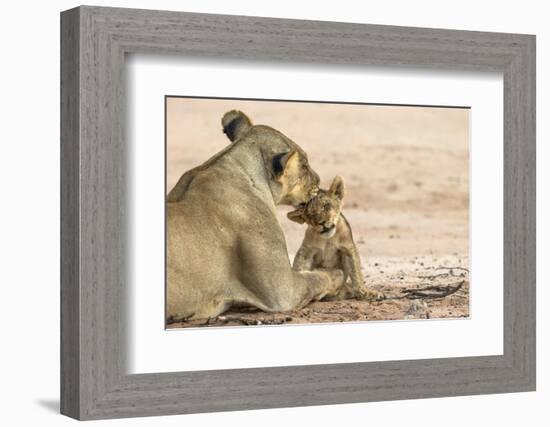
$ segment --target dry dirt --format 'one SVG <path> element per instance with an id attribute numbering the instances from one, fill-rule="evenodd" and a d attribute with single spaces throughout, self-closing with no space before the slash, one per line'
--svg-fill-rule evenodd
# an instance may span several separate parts
<path id="1" fill-rule="evenodd" d="M 346 184 L 346 195 L 343 212 L 350 223 L 361 255 L 366 285 L 383 293 L 387 298 L 379 302 L 349 300 L 313 303 L 295 312 L 270 314 L 248 309 L 230 310 L 217 318 L 173 324 L 168 327 L 272 324 L 404 319 L 409 318 L 456 318 L 469 316 L 469 111 L 465 109 L 354 105 L 314 104 L 169 98 L 168 102 L 167 139 L 167 189 L 171 189 L 182 173 L 204 161 L 229 143 L 221 131 L 220 119 L 225 111 L 235 108 L 246 112 L 255 123 L 267 124 L 281 131 L 298 143 L 308 154 L 311 166 L 321 175 L 322 186 L 327 187 L 335 175 L 343 176 Z M 299 248 L 306 226 L 290 222 L 285 215 L 292 207 L 279 207 L 280 222 L 286 235 L 290 260 Z M 418 297 L 404 291 L 419 288 L 433 295 Z M 446 298 L 438 296 L 462 283 L 461 287 Z"/>

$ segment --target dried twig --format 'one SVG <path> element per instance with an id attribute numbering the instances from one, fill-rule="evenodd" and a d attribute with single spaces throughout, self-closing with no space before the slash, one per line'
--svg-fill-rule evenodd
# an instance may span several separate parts
<path id="1" fill-rule="evenodd" d="M 438 273 L 440 274 L 427 275 L 423 275 L 415 276 L 418 278 L 430 280 L 433 280 L 440 277 L 443 278 L 451 276 L 455 277 L 449 273 Z"/>
<path id="2" fill-rule="evenodd" d="M 175 323 L 184 323 L 190 320 L 194 315 L 194 313 L 191 314 L 185 317 L 180 318 L 176 318 L 173 316 L 168 317 L 166 323 L 169 325 Z"/>
<path id="3" fill-rule="evenodd" d="M 462 281 L 457 283 L 445 285 L 433 285 L 425 286 L 421 288 L 407 288 L 400 291 L 404 294 L 400 296 L 387 297 L 388 300 L 403 299 L 405 298 L 410 299 L 437 299 L 446 297 L 455 293 L 460 289 L 461 289 L 465 282 L 463 279 Z"/>
<path id="4" fill-rule="evenodd" d="M 460 274 L 456 274 L 455 275 L 454 270 L 458 270 L 466 272 L 470 273 L 469 272 L 468 268 L 457 266 L 450 267 L 444 266 L 440 266 L 435 268 L 435 271 L 445 269 L 449 270 L 449 272 L 432 274 L 433 275 L 421 275 L 416 277 L 423 279 L 433 280 L 437 278 L 456 277 L 464 277 L 464 273 Z"/>
<path id="5" fill-rule="evenodd" d="M 468 272 L 470 272 L 471 271 L 467 268 L 459 266 L 450 266 L 452 267 L 446 266 L 440 266 L 434 269 L 437 270 L 443 269 L 456 270 L 460 270 Z"/>
<path id="6" fill-rule="evenodd" d="M 401 291 L 405 294 L 405 298 L 412 299 L 422 298 L 426 299 L 430 299 L 443 298 L 447 296 L 451 295 L 457 292 L 464 285 L 465 281 L 461 281 L 461 282 L 444 286 L 439 285 L 437 286 L 428 286 L 421 288 L 408 288 Z"/>
<path id="7" fill-rule="evenodd" d="M 222 317 L 221 321 L 225 323 L 230 322 L 236 322 L 240 323 L 244 325 L 253 325 L 260 324 L 261 320 L 257 319 L 253 319 L 249 317 L 245 316 L 233 315 L 226 315 L 224 316 L 220 316 Z"/>
<path id="8" fill-rule="evenodd" d="M 213 319 L 214 322 L 211 321 L 204 324 L 210 324 L 215 323 L 216 320 L 223 323 L 234 322 L 240 323 L 247 326 L 252 325 L 274 325 L 286 323 L 287 319 L 293 320 L 288 316 L 285 318 L 276 319 L 262 318 L 255 319 L 247 316 L 243 316 L 232 314 L 226 314 Z"/>

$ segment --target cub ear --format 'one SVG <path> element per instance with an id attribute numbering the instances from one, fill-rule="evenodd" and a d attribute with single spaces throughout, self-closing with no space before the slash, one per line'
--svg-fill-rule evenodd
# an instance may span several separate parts
<path id="1" fill-rule="evenodd" d="M 304 208 L 302 207 L 287 213 L 287 218 L 294 222 L 301 224 L 305 222 L 304 212 Z"/>
<path id="2" fill-rule="evenodd" d="M 242 137 L 252 126 L 252 122 L 245 114 L 240 111 L 236 110 L 232 110 L 225 113 L 222 119 L 222 123 L 223 131 L 227 136 L 231 142 L 234 142 Z"/>
<path id="3" fill-rule="evenodd" d="M 330 187 L 329 192 L 329 193 L 340 200 L 343 200 L 345 192 L 344 180 L 340 176 L 336 176 L 333 181 Z"/>
<path id="4" fill-rule="evenodd" d="M 295 150 L 289 152 L 276 154 L 272 159 L 272 165 L 275 176 L 278 177 L 282 175 L 286 171 L 292 168 L 296 168 L 299 162 L 298 152 Z"/>

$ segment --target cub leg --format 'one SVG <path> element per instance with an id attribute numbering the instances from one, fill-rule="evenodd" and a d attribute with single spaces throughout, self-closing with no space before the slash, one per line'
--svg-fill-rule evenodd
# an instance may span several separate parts
<path id="1" fill-rule="evenodd" d="M 343 282 L 344 283 L 342 287 L 334 296 L 330 296 L 324 299 L 326 301 L 332 301 L 349 299 L 358 297 L 358 293 L 355 289 L 353 283 L 348 282 L 348 278 L 352 276 L 353 270 L 351 258 L 347 255 L 341 254 L 340 259 L 341 267 L 344 273 Z"/>
<path id="2" fill-rule="evenodd" d="M 365 281 L 361 271 L 361 266 L 360 257 L 356 247 L 346 248 L 343 254 L 344 271 L 351 277 L 351 283 L 350 290 L 353 297 L 370 301 L 378 301 L 384 299 L 384 295 L 379 292 L 371 290 L 365 287 Z"/>
<path id="3" fill-rule="evenodd" d="M 365 282 L 361 271 L 361 267 L 360 258 L 357 249 L 354 247 L 345 249 L 343 255 L 344 267 L 346 272 L 350 277 L 353 289 L 360 290 L 363 286 Z"/>
<path id="4" fill-rule="evenodd" d="M 315 250 L 312 249 L 302 244 L 295 256 L 292 268 L 296 271 L 311 271 L 313 267 L 313 261 L 315 254 Z"/>

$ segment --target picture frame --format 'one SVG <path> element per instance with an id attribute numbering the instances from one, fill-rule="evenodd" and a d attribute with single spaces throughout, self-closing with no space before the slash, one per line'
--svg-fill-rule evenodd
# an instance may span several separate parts
<path id="1" fill-rule="evenodd" d="M 81 420 L 209 412 L 527 391 L 536 390 L 535 200 L 535 37 L 531 35 L 479 32 L 158 11 L 82 6 L 61 13 L 61 413 Z M 124 60 L 127 53 L 172 54 L 197 57 L 253 59 L 336 64 L 345 66 L 372 65 L 457 70 L 502 71 L 504 86 L 504 258 L 503 354 L 495 356 L 457 357 L 434 359 L 143 374 L 126 373 L 125 285 L 128 274 L 125 190 L 126 174 Z"/>

